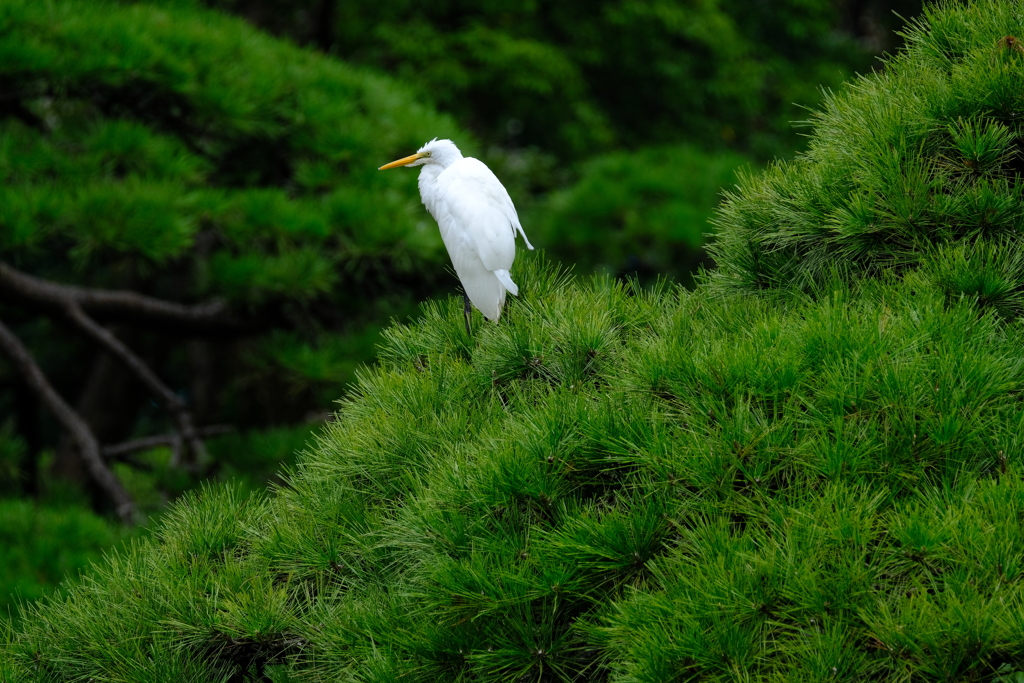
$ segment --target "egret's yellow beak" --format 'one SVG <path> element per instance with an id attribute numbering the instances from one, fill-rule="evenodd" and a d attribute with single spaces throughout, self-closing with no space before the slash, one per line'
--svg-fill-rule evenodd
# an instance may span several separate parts
<path id="1" fill-rule="evenodd" d="M 418 153 L 393 161 L 378 168 L 378 170 L 384 170 L 407 165 L 423 157 L 428 156 L 424 153 L 418 152 Z"/>

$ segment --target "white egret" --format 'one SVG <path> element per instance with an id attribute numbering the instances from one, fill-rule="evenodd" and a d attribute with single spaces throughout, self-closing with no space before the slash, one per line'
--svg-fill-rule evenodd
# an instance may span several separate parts
<path id="1" fill-rule="evenodd" d="M 470 301 L 488 319 L 496 321 L 500 316 L 507 292 L 518 295 L 518 287 L 509 274 L 515 255 L 515 234 L 519 232 L 529 249 L 533 248 L 526 236 L 508 192 L 489 168 L 477 159 L 463 156 L 453 142 L 434 138 L 414 154 L 381 166 L 379 171 L 402 166 L 422 166 L 418 181 L 422 201 L 439 226 L 442 238 L 464 290 L 464 312 L 468 334 L 471 314 Z"/>

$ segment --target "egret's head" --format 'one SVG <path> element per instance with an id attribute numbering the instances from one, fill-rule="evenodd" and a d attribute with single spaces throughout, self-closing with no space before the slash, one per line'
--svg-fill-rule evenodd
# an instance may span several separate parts
<path id="1" fill-rule="evenodd" d="M 439 140 L 435 138 L 421 147 L 415 154 L 402 158 L 379 167 L 379 171 L 402 166 L 414 167 L 429 164 L 437 164 L 445 168 L 456 161 L 462 158 L 462 154 L 451 140 Z"/>

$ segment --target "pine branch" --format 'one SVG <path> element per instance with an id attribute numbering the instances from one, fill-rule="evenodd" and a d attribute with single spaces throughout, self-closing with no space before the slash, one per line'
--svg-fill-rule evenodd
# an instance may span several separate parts
<path id="1" fill-rule="evenodd" d="M 105 458 L 118 458 L 125 454 L 146 450 L 163 446 L 169 446 L 175 449 L 180 449 L 183 440 L 179 433 L 171 433 L 133 439 L 117 444 L 103 447 L 102 452 Z M 214 425 L 195 429 L 196 434 L 202 438 L 206 438 L 234 431 L 234 427 L 230 425 Z"/>
<path id="2" fill-rule="evenodd" d="M 35 303 L 47 308 L 65 311 L 72 305 L 105 319 L 117 319 L 175 331 L 214 336 L 240 334 L 254 327 L 252 322 L 244 322 L 229 314 L 227 302 L 217 299 L 193 305 L 179 304 L 125 290 L 105 290 L 55 283 L 20 271 L 0 261 L 0 294 L 6 293 L 18 299 Z"/>
<path id="3" fill-rule="evenodd" d="M 107 329 L 98 323 L 87 311 L 129 316 L 137 320 L 173 325 L 177 330 L 186 325 L 191 331 L 214 330 L 242 330 L 242 325 L 227 315 L 225 302 L 217 300 L 191 306 L 169 302 L 127 291 L 93 289 L 55 283 L 27 274 L 0 261 L 0 292 L 5 291 L 50 310 L 63 313 L 79 328 L 94 339 L 133 373 L 155 397 L 172 417 L 182 438 L 193 455 L 193 462 L 197 465 L 206 462 L 207 454 L 204 443 L 197 433 L 192 415 L 187 406 L 156 374 L 144 361 Z M 181 449 L 176 449 L 172 465 L 181 465 Z"/>
<path id="4" fill-rule="evenodd" d="M 14 367 L 23 377 L 30 388 L 70 434 L 80 449 L 81 455 L 91 476 L 113 501 L 119 518 L 127 524 L 135 524 L 137 511 L 135 503 L 116 476 L 103 460 L 99 444 L 88 425 L 71 406 L 66 403 L 51 385 L 30 352 L 6 325 L 0 320 L 0 347 L 10 359 Z"/>

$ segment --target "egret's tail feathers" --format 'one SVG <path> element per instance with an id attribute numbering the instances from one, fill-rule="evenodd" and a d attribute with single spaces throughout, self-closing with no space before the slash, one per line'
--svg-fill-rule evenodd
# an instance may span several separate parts
<path id="1" fill-rule="evenodd" d="M 522 237 L 528 249 L 533 250 L 534 248 L 532 244 L 530 243 L 520 222 L 517 216 L 514 215 L 514 219 L 512 220 L 513 230 L 514 235 L 516 231 Z M 514 213 L 514 207 L 513 209 L 513 215 Z"/>
<path id="2" fill-rule="evenodd" d="M 515 296 L 518 296 L 518 287 L 511 278 L 508 270 L 504 269 L 500 269 L 492 271 L 499 281 L 504 287 L 505 289 Z"/>
<path id="3" fill-rule="evenodd" d="M 486 270 L 481 263 L 479 268 L 470 268 L 456 269 L 465 292 L 474 306 L 489 320 L 495 321 L 499 318 L 506 296 L 508 283 L 515 287 L 508 275 L 508 270 L 501 271 L 504 275 L 504 280 L 493 271 Z"/>
<path id="4" fill-rule="evenodd" d="M 524 231 L 520 225 L 518 229 L 519 234 L 521 235 L 527 246 L 529 250 L 534 250 L 533 244 L 531 244 L 526 236 Z"/>

